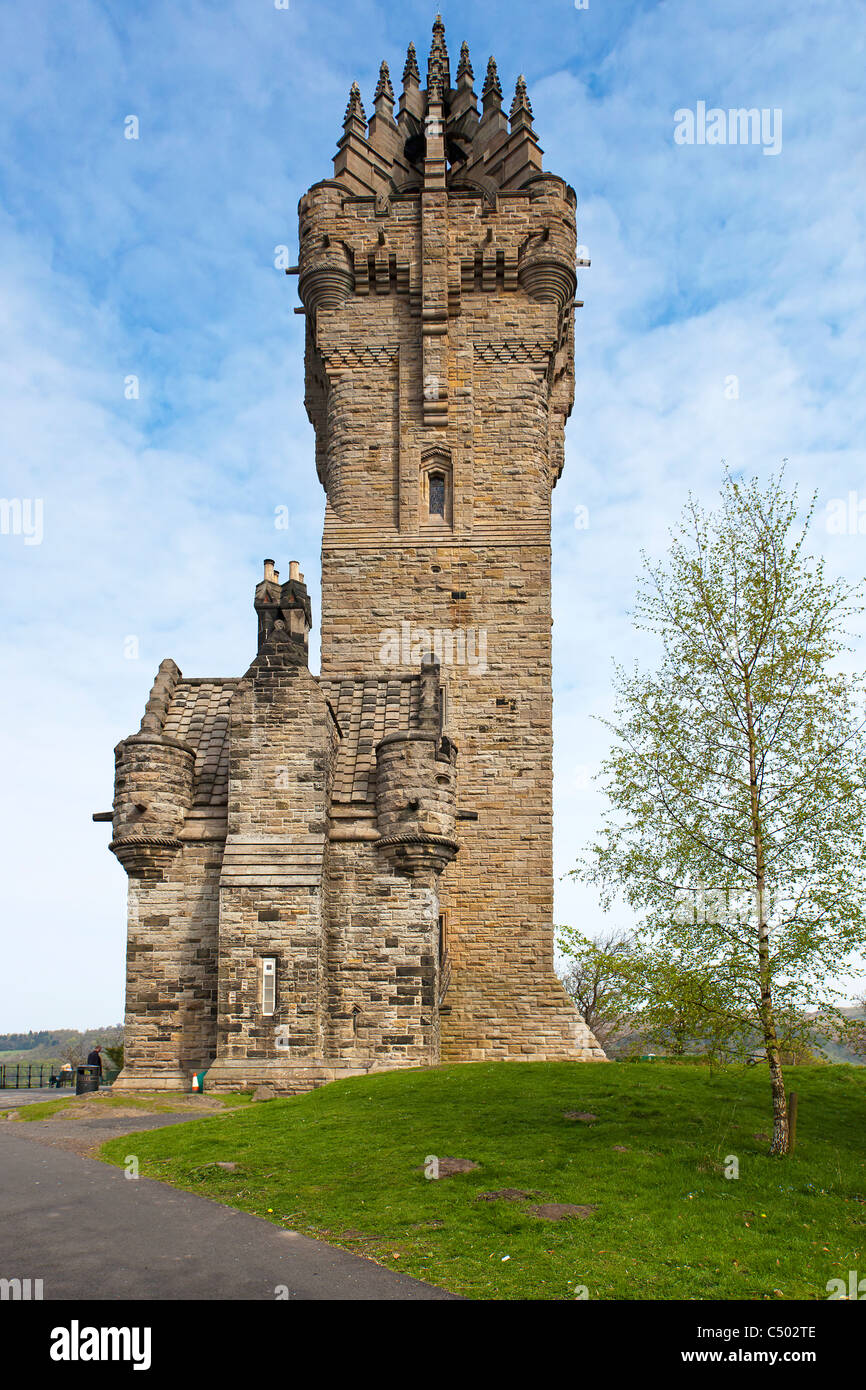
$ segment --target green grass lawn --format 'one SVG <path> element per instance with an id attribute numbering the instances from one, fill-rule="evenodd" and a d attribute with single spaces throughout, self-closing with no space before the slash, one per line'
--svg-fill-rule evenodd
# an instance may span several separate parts
<path id="1" fill-rule="evenodd" d="M 573 1299 L 582 1285 L 592 1299 L 825 1299 L 827 1280 L 866 1268 L 866 1069 L 840 1066 L 789 1068 L 787 1085 L 800 1093 L 798 1151 L 788 1160 L 768 1157 L 769 1087 L 764 1069 L 734 1067 L 721 1071 L 658 1062 L 617 1064 L 493 1063 L 387 1073 L 337 1082 L 305 1096 L 256 1104 L 234 1113 L 111 1141 L 100 1153 L 119 1166 L 133 1148 L 143 1173 L 355 1251 L 383 1264 L 473 1298 Z M 472 1159 L 482 1166 L 471 1172 L 429 1181 L 422 1170 L 428 1154 Z M 547 1222 L 529 1213 L 530 1203 L 591 1204 L 598 1209 L 586 1219 Z M 525 1200 L 481 1200 L 481 1194 L 508 1188 L 539 1194 Z M 728 1154 L 739 1157 L 739 1179 L 723 1176 Z M 567 1120 L 568 1110 L 595 1113 L 595 1123 Z M 234 1161 L 233 1173 L 211 1166 L 217 1161 Z"/>

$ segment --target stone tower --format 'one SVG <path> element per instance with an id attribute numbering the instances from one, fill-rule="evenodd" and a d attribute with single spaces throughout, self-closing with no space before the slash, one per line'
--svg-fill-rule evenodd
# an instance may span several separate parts
<path id="1" fill-rule="evenodd" d="M 94 818 L 113 821 L 112 849 L 129 876 L 126 1053 L 119 1089 L 187 1089 L 199 1069 L 216 1090 L 267 1082 L 293 1093 L 342 1075 L 394 1067 L 489 1059 L 603 1059 L 603 1053 L 565 994 L 553 970 L 550 502 L 563 462 L 564 426 L 572 404 L 576 226 L 574 191 L 543 168 L 523 77 L 506 116 L 495 61 L 488 61 L 479 110 L 465 43 L 453 80 L 442 21 L 437 15 L 423 89 L 414 46 L 409 47 L 398 111 L 387 65 L 382 63 L 369 124 L 353 84 L 331 179 L 315 184 L 300 201 L 299 292 L 306 318 L 306 407 L 315 430 L 317 471 L 327 496 L 322 555 L 321 675 L 307 669 L 311 600 L 296 562 L 283 583 L 270 559 L 254 592 L 258 652 L 242 678 L 185 678 L 171 659 L 161 664 L 138 732 L 116 746 L 115 808 Z"/>
<path id="2" fill-rule="evenodd" d="M 451 977 L 440 1028 L 443 1060 L 601 1055 L 553 973 L 550 495 L 563 466 L 565 423 L 572 405 L 576 233 L 574 192 L 561 178 L 544 172 L 525 80 L 519 76 L 507 116 L 495 60 L 488 61 L 479 110 L 468 48 L 464 43 L 453 78 L 442 19 L 436 17 L 423 87 L 414 45 L 409 46 L 397 111 L 388 66 L 383 62 L 368 124 L 357 85 L 352 86 L 332 177 L 313 186 L 300 201 L 299 292 L 306 316 L 306 409 L 315 428 L 317 469 L 327 497 L 322 556 L 322 679 L 333 684 L 375 673 L 411 671 L 428 648 L 441 662 L 445 730 L 457 743 L 457 813 L 460 853 L 444 872 L 439 895 Z"/>

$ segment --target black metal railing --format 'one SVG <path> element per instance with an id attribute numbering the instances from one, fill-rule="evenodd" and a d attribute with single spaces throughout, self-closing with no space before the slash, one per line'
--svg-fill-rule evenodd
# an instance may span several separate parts
<path id="1" fill-rule="evenodd" d="M 59 1069 L 50 1063 L 16 1063 L 14 1064 L 0 1064 L 0 1089 L 31 1089 L 47 1087 L 55 1074 L 59 1074 Z M 72 1072 L 65 1075 L 72 1077 Z"/>

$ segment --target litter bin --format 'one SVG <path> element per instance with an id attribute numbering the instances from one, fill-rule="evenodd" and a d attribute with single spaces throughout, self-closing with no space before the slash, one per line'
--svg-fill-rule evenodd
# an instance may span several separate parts
<path id="1" fill-rule="evenodd" d="M 76 1095 L 99 1091 L 99 1076 L 100 1070 L 98 1066 L 84 1064 L 76 1067 Z"/>

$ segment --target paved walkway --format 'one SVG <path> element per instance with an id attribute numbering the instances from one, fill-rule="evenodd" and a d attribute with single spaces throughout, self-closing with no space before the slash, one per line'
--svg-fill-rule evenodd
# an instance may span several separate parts
<path id="1" fill-rule="evenodd" d="M 361 1258 L 202 1197 L 173 1189 L 150 1179 L 127 1180 L 122 1170 L 23 1136 L 20 1122 L 0 1122 L 0 1278 L 43 1279 L 44 1299 L 273 1300 L 280 1285 L 286 1288 L 288 1298 L 304 1300 L 448 1300 L 454 1296 Z M 176 1117 L 150 1115 L 147 1121 L 165 1124 Z"/>
<path id="2" fill-rule="evenodd" d="M 0 1100 L 0 1116 L 5 1110 L 44 1099 L 71 1099 L 72 1103 L 45 1120 L 11 1121 L 0 1119 L 0 1128 L 12 1126 L 18 1136 L 57 1147 L 84 1157 L 96 1156 L 100 1147 L 108 1140 L 138 1131 L 171 1125 L 205 1117 L 229 1113 L 215 1097 L 183 1095 L 166 1098 L 165 1103 L 175 1105 L 174 1111 L 153 1112 L 132 1106 L 105 1105 L 96 1094 L 76 1098 L 52 1092 L 48 1095 L 34 1090 L 8 1093 L 20 1098 L 11 1106 Z"/>
<path id="3" fill-rule="evenodd" d="M 0 1089 L 0 1112 L 20 1106 L 46 1100 L 51 1100 L 74 1094 L 74 1090 L 70 1088 L 63 1088 L 59 1089 L 44 1087 L 45 1088 L 17 1089 Z"/>

